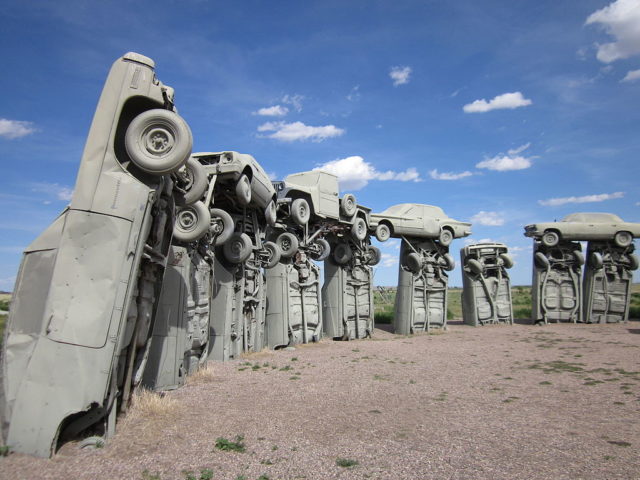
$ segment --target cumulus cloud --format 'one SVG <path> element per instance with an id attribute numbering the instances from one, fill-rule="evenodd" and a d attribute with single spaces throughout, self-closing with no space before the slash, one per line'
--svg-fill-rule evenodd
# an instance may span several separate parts
<path id="1" fill-rule="evenodd" d="M 390 69 L 389 77 L 393 80 L 393 85 L 396 86 L 409 83 L 410 77 L 412 72 L 412 68 L 408 66 L 395 66 Z"/>
<path id="2" fill-rule="evenodd" d="M 43 193 L 48 195 L 58 200 L 65 201 L 70 201 L 72 197 L 73 193 L 73 189 L 69 187 L 60 185 L 57 183 L 37 182 L 32 184 L 31 191 L 36 192 Z"/>
<path id="3" fill-rule="evenodd" d="M 514 149 L 510 149 L 507 153 L 507 155 L 499 154 L 492 158 L 488 158 L 476 164 L 476 168 L 498 171 L 520 170 L 530 168 L 532 165 L 532 159 L 535 157 L 525 157 L 520 154 L 525 150 L 530 147 L 530 143 L 526 144 Z"/>
<path id="4" fill-rule="evenodd" d="M 609 194 L 607 193 L 582 196 L 578 197 L 574 196 L 568 197 L 553 198 L 545 200 L 539 200 L 538 203 L 544 206 L 558 206 L 571 203 L 589 203 L 600 202 L 624 197 L 625 192 L 615 192 Z"/>
<path id="5" fill-rule="evenodd" d="M 9 139 L 14 139 L 26 136 L 35 132 L 32 122 L 11 120 L 3 118 L 0 118 L 0 136 Z"/>
<path id="6" fill-rule="evenodd" d="M 258 132 L 274 132 L 263 136 L 286 142 L 310 140 L 316 142 L 320 142 L 328 138 L 340 136 L 346 131 L 333 125 L 319 126 L 308 126 L 301 122 L 286 123 L 282 122 L 267 122 L 257 128 Z"/>
<path id="7" fill-rule="evenodd" d="M 293 95 L 285 95 L 282 99 L 281 101 L 286 104 L 292 105 L 294 109 L 298 112 L 302 111 L 302 102 L 305 98 L 304 96 L 297 94 Z"/>
<path id="8" fill-rule="evenodd" d="M 478 213 L 471 217 L 470 221 L 473 225 L 494 226 L 500 226 L 504 225 L 505 221 L 502 213 L 498 212 L 490 211 L 479 211 Z"/>
<path id="9" fill-rule="evenodd" d="M 640 69 L 636 70 L 635 70 L 627 72 L 626 76 L 620 81 L 624 82 L 632 82 L 636 81 L 640 79 Z"/>
<path id="10" fill-rule="evenodd" d="M 261 108 L 255 112 L 253 112 L 253 115 L 268 116 L 284 116 L 289 112 L 288 108 L 280 105 L 273 105 L 275 106 Z"/>
<path id="11" fill-rule="evenodd" d="M 440 172 L 436 169 L 434 169 L 430 171 L 429 170 L 429 174 L 432 179 L 439 180 L 458 180 L 462 178 L 468 177 L 473 175 L 473 173 L 469 171 L 465 171 L 460 173 L 448 172 Z"/>
<path id="12" fill-rule="evenodd" d="M 323 170 L 338 176 L 341 189 L 348 190 L 358 190 L 367 185 L 369 181 L 374 180 L 387 181 L 391 180 L 402 181 L 410 181 L 417 182 L 421 181 L 420 175 L 415 168 L 409 168 L 405 171 L 397 172 L 389 170 L 384 172 L 378 171 L 371 163 L 367 162 L 360 156 L 352 156 L 342 159 L 333 160 L 318 166 L 313 170 Z"/>
<path id="13" fill-rule="evenodd" d="M 522 92 L 514 92 L 512 93 L 506 93 L 495 97 L 491 100 L 487 102 L 485 99 L 477 100 L 469 104 L 464 105 L 463 108 L 464 112 L 469 113 L 484 113 L 492 110 L 501 109 L 513 109 L 530 105 L 532 104 L 532 100 L 524 98 Z"/>
<path id="14" fill-rule="evenodd" d="M 614 37 L 615 41 L 598 45 L 596 57 L 603 63 L 610 63 L 617 60 L 627 58 L 640 53 L 640 2 L 636 0 L 618 0 L 591 14 L 586 21 L 586 25 L 597 24 L 608 34 Z"/>

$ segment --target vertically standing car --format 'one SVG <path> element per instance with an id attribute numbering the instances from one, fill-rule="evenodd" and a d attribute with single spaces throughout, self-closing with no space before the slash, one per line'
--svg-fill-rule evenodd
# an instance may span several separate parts
<path id="1" fill-rule="evenodd" d="M 53 223 L 25 250 L 17 279 L 3 347 L 0 390 L 0 411 L 3 418 L 2 442 L 16 451 L 49 457 L 60 443 L 85 431 L 107 436 L 114 431 L 117 411 L 126 411 L 133 390 L 142 378 L 170 244 L 174 220 L 173 173 L 182 167 L 191 153 L 192 139 L 188 124 L 175 112 L 173 90 L 156 79 L 153 60 L 135 53 L 128 53 L 113 64 L 100 97 L 86 143 L 71 203 Z"/>

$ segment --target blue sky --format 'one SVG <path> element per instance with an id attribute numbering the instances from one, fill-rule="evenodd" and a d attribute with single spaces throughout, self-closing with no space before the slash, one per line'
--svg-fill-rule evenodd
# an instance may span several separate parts
<path id="1" fill-rule="evenodd" d="M 0 241 L 0 289 L 12 290 L 22 251 L 64 208 L 73 190 L 78 164 L 100 91 L 112 62 L 129 50 L 154 58 L 159 79 L 175 88 L 178 108 L 193 130 L 195 151 L 235 150 L 253 155 L 274 178 L 324 165 L 341 174 L 343 191 L 352 191 L 360 202 L 378 212 L 393 204 L 409 202 L 439 205 L 453 218 L 474 222 L 472 240 L 489 239 L 506 243 L 516 256 L 513 284 L 531 283 L 531 240 L 523 237 L 523 225 L 537 221 L 552 221 L 574 211 L 613 211 L 627 221 L 640 222 L 640 195 L 637 188 L 640 165 L 640 0 L 466 1 L 204 1 L 0 1 L 0 46 L 4 71 L 0 78 L 0 157 L 4 167 L 0 182 L 0 205 L 4 213 Z M 383 246 L 384 258 L 376 273 L 377 284 L 394 285 L 397 279 L 397 240 Z M 451 285 L 462 285 L 459 267 L 451 275 Z M 456 257 L 464 242 L 458 239 L 451 247 Z"/>

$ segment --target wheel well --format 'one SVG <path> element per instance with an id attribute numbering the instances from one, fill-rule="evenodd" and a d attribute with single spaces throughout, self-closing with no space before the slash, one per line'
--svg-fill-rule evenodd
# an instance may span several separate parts
<path id="1" fill-rule="evenodd" d="M 251 181 L 253 176 L 253 172 L 250 166 L 247 166 L 243 169 L 242 174 L 246 175 L 249 180 Z"/>
<path id="2" fill-rule="evenodd" d="M 292 201 L 300 198 L 306 200 L 309 206 L 311 214 L 315 214 L 315 210 L 310 195 L 306 193 L 294 190 L 289 192 L 288 193 L 287 195 L 291 200 Z"/>

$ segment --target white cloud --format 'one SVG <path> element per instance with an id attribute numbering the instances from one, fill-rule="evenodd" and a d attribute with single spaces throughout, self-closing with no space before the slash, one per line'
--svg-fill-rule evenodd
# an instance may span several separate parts
<path id="1" fill-rule="evenodd" d="M 355 85 L 357 86 L 353 87 L 349 94 L 346 96 L 347 100 L 352 101 L 357 101 L 359 100 L 361 96 L 360 91 L 359 92 L 360 87 L 359 85 Z"/>
<path id="2" fill-rule="evenodd" d="M 640 69 L 636 70 L 635 70 L 627 72 L 626 76 L 620 81 L 624 82 L 632 82 L 636 81 L 640 79 Z"/>
<path id="3" fill-rule="evenodd" d="M 374 180 L 387 181 L 391 180 L 402 181 L 412 181 L 417 182 L 421 181 L 420 175 L 414 167 L 401 172 L 389 171 L 383 172 L 377 171 L 371 163 L 367 162 L 360 156 L 351 156 L 346 158 L 334 160 L 318 166 L 313 170 L 323 170 L 338 176 L 341 189 L 348 190 L 358 190 L 367 185 L 369 181 Z"/>
<path id="4" fill-rule="evenodd" d="M 270 172 L 266 175 L 268 175 L 268 177 L 271 181 L 275 181 L 278 180 L 278 175 L 274 172 Z"/>
<path id="5" fill-rule="evenodd" d="M 529 142 L 519 147 L 512 149 L 508 150 L 508 155 L 510 156 L 514 156 L 519 154 L 530 147 L 531 143 Z"/>
<path id="6" fill-rule="evenodd" d="M 392 267 L 398 264 L 399 260 L 398 255 L 394 255 L 386 253 L 382 253 L 381 256 L 381 261 L 380 263 L 381 267 L 385 267 L 387 268 Z"/>
<path id="7" fill-rule="evenodd" d="M 457 180 L 463 178 L 468 177 L 473 175 L 473 173 L 469 171 L 465 171 L 460 173 L 446 172 L 438 172 L 437 169 L 434 169 L 429 172 L 430 178 L 437 180 Z"/>
<path id="8" fill-rule="evenodd" d="M 624 197 L 625 192 L 616 192 L 609 194 L 596 194 L 577 197 L 573 196 L 569 197 L 553 198 L 545 200 L 539 200 L 538 203 L 544 206 L 558 206 L 571 203 L 587 203 L 600 202 Z"/>
<path id="9" fill-rule="evenodd" d="M 471 217 L 470 221 L 473 225 L 494 226 L 500 226 L 504 225 L 505 221 L 502 213 L 498 212 L 490 211 L 479 211 L 478 213 Z"/>
<path id="10" fill-rule="evenodd" d="M 253 115 L 268 116 L 284 116 L 289 112 L 288 108 L 280 105 L 273 105 L 275 106 L 261 108 L 255 112 L 253 112 Z"/>
<path id="11" fill-rule="evenodd" d="M 610 35 L 615 38 L 614 42 L 599 44 L 596 56 L 602 63 L 610 63 L 619 59 L 624 59 L 640 53 L 640 2 L 636 0 L 618 0 L 591 14 L 586 21 L 585 25 L 598 24 Z"/>
<path id="12" fill-rule="evenodd" d="M 258 127 L 258 132 L 274 132 L 265 136 L 287 142 L 310 140 L 316 142 L 320 142 L 328 138 L 340 136 L 346 131 L 333 125 L 319 126 L 309 126 L 299 121 L 294 123 L 276 122 L 268 122 Z"/>
<path id="13" fill-rule="evenodd" d="M 57 183 L 37 182 L 32 184 L 31 191 L 36 192 L 44 193 L 53 197 L 58 200 L 65 201 L 70 201 L 74 192 L 72 188 L 60 185 Z"/>
<path id="14" fill-rule="evenodd" d="M 532 104 L 532 100 L 524 98 L 521 92 L 515 92 L 511 93 L 506 93 L 495 97 L 488 102 L 485 99 L 477 100 L 469 104 L 462 106 L 465 113 L 482 113 L 498 109 L 513 109 L 530 105 Z"/>
<path id="15" fill-rule="evenodd" d="M 304 96 L 297 94 L 293 95 L 286 95 L 282 98 L 282 102 L 286 104 L 292 105 L 297 112 L 301 112 L 302 110 L 302 102 L 305 98 Z"/>
<path id="16" fill-rule="evenodd" d="M 10 139 L 14 139 L 29 135 L 36 131 L 32 122 L 11 120 L 2 118 L 0 118 L 0 137 L 2 137 Z"/>
<path id="17" fill-rule="evenodd" d="M 412 68 L 408 66 L 395 66 L 391 68 L 389 75 L 393 81 L 393 85 L 396 86 L 409 83 L 410 77 L 412 72 Z"/>
<path id="18" fill-rule="evenodd" d="M 508 150 L 507 155 L 499 154 L 492 158 L 488 158 L 476 164 L 476 168 L 493 170 L 496 171 L 505 171 L 526 169 L 532 166 L 532 159 L 536 157 L 525 157 L 520 154 L 525 150 L 529 148 L 531 144 L 529 143 L 516 148 Z"/>

